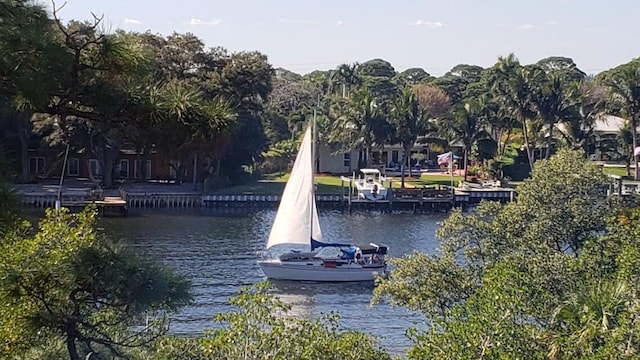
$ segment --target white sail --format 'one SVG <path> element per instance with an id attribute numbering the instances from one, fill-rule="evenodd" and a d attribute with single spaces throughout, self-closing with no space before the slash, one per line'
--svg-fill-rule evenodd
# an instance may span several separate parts
<path id="1" fill-rule="evenodd" d="M 290 176 L 285 187 L 267 243 L 267 248 L 281 244 L 299 244 L 310 245 L 311 236 L 314 240 L 322 241 L 322 236 L 315 203 L 314 188 L 313 151 L 312 130 L 310 125 L 306 131 Z"/>

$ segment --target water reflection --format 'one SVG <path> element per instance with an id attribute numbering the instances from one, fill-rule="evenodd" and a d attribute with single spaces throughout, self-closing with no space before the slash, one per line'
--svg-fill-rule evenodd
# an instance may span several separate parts
<path id="1" fill-rule="evenodd" d="M 263 249 L 275 214 L 274 210 L 203 209 L 199 210 L 170 210 L 134 212 L 128 218 L 105 218 L 100 221 L 107 235 L 131 245 L 145 255 L 163 262 L 191 279 L 196 302 L 173 317 L 171 331 L 177 334 L 197 334 L 214 327 L 213 315 L 231 310 L 228 299 L 238 294 L 239 288 L 266 280 L 257 263 L 257 253 Z M 382 304 L 371 307 L 372 285 L 359 283 L 334 284 L 286 282 L 274 282 L 273 292 L 293 308 L 291 315 L 309 319 L 333 311 L 339 312 L 341 317 L 340 325 L 344 328 L 361 330 L 376 336 L 391 352 L 400 353 L 411 345 L 404 335 L 405 330 L 412 326 L 423 327 L 423 317 L 416 313 Z M 355 213 L 350 215 L 335 211 L 322 210 L 320 216 L 324 239 L 328 241 L 345 241 L 362 245 L 370 242 L 389 245 L 389 256 L 400 256 L 416 251 L 435 253 L 437 246 L 435 232 L 439 222 L 446 215 L 440 214 L 415 215 L 411 214 Z"/>

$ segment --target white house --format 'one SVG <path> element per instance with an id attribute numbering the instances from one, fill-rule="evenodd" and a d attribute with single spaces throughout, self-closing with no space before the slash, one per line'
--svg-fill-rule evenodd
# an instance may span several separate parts
<path id="1" fill-rule="evenodd" d="M 626 124 L 627 120 L 623 118 L 611 115 L 604 115 L 594 122 L 593 137 L 593 145 L 589 150 L 589 155 L 592 160 L 599 161 L 607 161 L 618 160 L 613 158 L 612 154 L 607 150 L 617 146 L 616 138 L 619 134 L 621 130 Z M 560 123 L 558 127 L 560 131 L 564 131 L 564 124 Z M 640 125 L 637 130 L 640 134 Z"/>
<path id="2" fill-rule="evenodd" d="M 360 158 L 365 159 L 366 155 L 357 150 L 353 150 L 349 152 L 340 152 L 320 143 L 317 148 L 318 160 L 317 171 L 323 173 L 346 174 L 350 174 L 358 169 L 358 162 Z M 399 164 L 402 159 L 402 148 L 399 144 L 386 146 L 382 149 L 376 149 L 371 152 L 371 166 L 377 168 L 390 168 L 399 167 Z M 431 164 L 435 166 L 435 158 L 437 154 L 430 153 L 429 144 L 420 144 L 416 143 L 411 151 L 412 155 L 416 153 L 424 153 L 424 160 L 419 163 L 425 167 Z M 418 162 L 412 158 L 412 166 Z"/>

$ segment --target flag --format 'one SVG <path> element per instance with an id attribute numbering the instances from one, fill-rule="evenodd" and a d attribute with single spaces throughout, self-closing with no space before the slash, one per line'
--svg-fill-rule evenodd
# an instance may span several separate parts
<path id="1" fill-rule="evenodd" d="M 437 156 L 437 161 L 438 165 L 450 164 L 451 163 L 453 159 L 453 155 L 452 152 L 448 152 Z"/>

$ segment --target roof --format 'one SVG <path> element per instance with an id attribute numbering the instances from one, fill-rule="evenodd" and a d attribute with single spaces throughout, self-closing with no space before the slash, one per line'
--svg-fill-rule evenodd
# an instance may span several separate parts
<path id="1" fill-rule="evenodd" d="M 362 169 L 358 170 L 364 174 L 380 174 L 380 171 L 377 169 L 364 168 Z"/>
<path id="2" fill-rule="evenodd" d="M 615 134 L 617 135 L 624 126 L 627 121 L 626 119 L 617 116 L 611 115 L 603 115 L 596 120 L 594 124 L 593 132 L 600 135 L 607 134 Z M 565 131 L 566 127 L 562 122 L 556 126 L 562 131 Z M 640 126 L 638 126 L 638 131 L 640 131 Z"/>
<path id="3" fill-rule="evenodd" d="M 599 133 L 613 133 L 617 134 L 624 126 L 626 119 L 619 117 L 611 115 L 606 115 L 599 118 L 594 124 L 594 132 Z"/>

